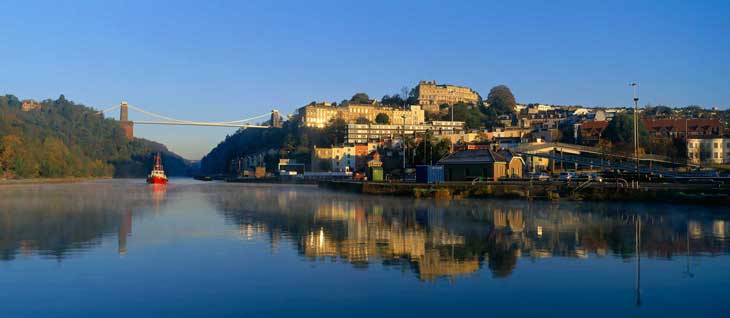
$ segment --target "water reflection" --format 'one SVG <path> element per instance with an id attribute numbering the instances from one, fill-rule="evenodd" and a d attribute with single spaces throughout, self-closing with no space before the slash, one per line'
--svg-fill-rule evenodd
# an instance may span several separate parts
<path id="1" fill-rule="evenodd" d="M 132 232 L 132 224 L 134 216 L 148 213 L 151 206 L 157 212 L 165 201 L 165 188 L 153 188 L 137 184 L 123 185 L 105 182 L 90 184 L 58 185 L 7 186 L 2 189 L 0 197 L 0 261 L 14 260 L 18 254 L 29 256 L 36 253 L 46 258 L 52 258 L 60 261 L 79 252 L 99 245 L 104 237 L 116 234 L 118 241 L 118 253 L 123 256 L 127 251 L 127 238 Z"/>
<path id="2" fill-rule="evenodd" d="M 105 237 L 115 238 L 119 255 L 128 254 L 128 242 L 140 217 L 167 215 L 168 221 L 191 216 L 177 215 L 175 209 L 185 209 L 188 203 L 203 197 L 203 210 L 194 213 L 220 222 L 220 215 L 247 240 L 269 242 L 272 254 L 291 247 L 308 261 L 337 260 L 363 270 L 376 263 L 412 272 L 421 280 L 453 279 L 485 269 L 495 278 L 508 277 L 518 269 L 521 259 L 535 262 L 554 257 L 580 259 L 610 257 L 639 263 L 637 255 L 663 260 L 687 255 L 685 277 L 694 277 L 690 257 L 728 254 L 730 222 L 724 210 L 654 204 L 632 204 L 560 203 L 513 201 L 467 200 L 450 202 L 353 195 L 319 190 L 313 187 L 258 186 L 221 184 L 198 184 L 183 186 L 154 187 L 135 183 L 101 182 L 88 184 L 5 187 L 0 194 L 0 261 L 10 261 L 21 255 L 38 255 L 60 261 L 77 253 L 98 246 Z M 225 227 L 210 229 L 226 233 Z M 168 201 L 180 203 L 171 206 Z"/>
<path id="3" fill-rule="evenodd" d="M 515 271 L 521 257 L 536 261 L 553 257 L 584 259 L 594 257 L 617 257 L 628 261 L 638 256 L 654 258 L 671 259 L 679 255 L 720 255 L 729 252 L 727 234 L 730 229 L 727 217 L 718 210 L 693 208 L 689 214 L 686 206 L 677 206 L 642 204 L 551 203 L 515 201 L 474 201 L 436 202 L 360 196 L 306 189 L 251 188 L 217 191 L 209 197 L 230 222 L 241 228 L 242 235 L 251 238 L 255 235 L 269 237 L 272 250 L 276 250 L 283 236 L 308 260 L 330 259 L 344 261 L 358 268 L 366 268 L 374 262 L 410 269 L 422 280 L 428 281 L 444 277 L 451 279 L 476 272 L 486 266 L 495 278 L 507 277 Z"/>

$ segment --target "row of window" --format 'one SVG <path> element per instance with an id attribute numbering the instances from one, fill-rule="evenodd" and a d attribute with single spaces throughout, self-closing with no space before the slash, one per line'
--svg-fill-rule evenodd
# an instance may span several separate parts
<path id="1" fill-rule="evenodd" d="M 689 158 L 692 159 L 700 159 L 700 155 L 699 153 L 691 152 L 689 154 Z M 721 159 L 723 156 L 721 153 L 717 152 L 713 152 L 712 157 L 713 158 L 717 159 Z M 725 153 L 725 155 L 726 158 L 730 159 L 730 152 Z"/>
<path id="2" fill-rule="evenodd" d="M 689 143 L 688 146 L 690 148 L 700 148 L 700 143 Z M 721 143 L 715 142 L 713 144 L 713 148 L 716 149 L 718 149 L 721 145 Z M 730 142 L 727 142 L 726 144 L 726 148 L 730 148 Z"/>

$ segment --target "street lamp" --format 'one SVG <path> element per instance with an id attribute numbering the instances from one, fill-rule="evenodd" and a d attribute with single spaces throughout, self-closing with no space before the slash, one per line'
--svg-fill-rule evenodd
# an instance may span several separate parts
<path id="1" fill-rule="evenodd" d="M 407 116 L 404 113 L 401 117 L 403 121 L 402 132 L 402 142 L 401 140 L 403 147 L 403 177 L 405 181 L 406 175 L 406 152 L 405 133 L 405 120 Z"/>
<path id="2" fill-rule="evenodd" d="M 633 82 L 629 85 L 633 87 L 633 99 L 635 104 L 634 115 L 634 152 L 636 165 L 637 179 L 640 174 L 639 169 L 639 154 L 638 147 L 639 143 L 638 124 L 638 103 L 639 99 L 638 94 L 638 83 Z M 638 185 L 638 179 L 637 182 Z"/>

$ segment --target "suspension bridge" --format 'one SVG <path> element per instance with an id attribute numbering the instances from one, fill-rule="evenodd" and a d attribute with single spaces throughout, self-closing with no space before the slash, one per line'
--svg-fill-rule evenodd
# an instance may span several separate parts
<path id="1" fill-rule="evenodd" d="M 134 137 L 133 130 L 134 124 L 153 125 L 174 125 L 197 126 L 232 127 L 245 129 L 252 128 L 263 128 L 280 127 L 281 120 L 277 110 L 272 110 L 266 113 L 252 117 L 232 121 L 216 122 L 197 121 L 178 119 L 148 111 L 136 106 L 130 105 L 126 101 L 119 104 L 100 111 L 101 114 L 106 114 L 118 108 L 120 109 L 119 121 L 128 138 Z M 157 120 L 129 120 L 129 111 L 130 109 L 156 119 Z M 252 122 L 264 120 L 262 119 L 269 119 L 269 125 L 255 124 Z"/>

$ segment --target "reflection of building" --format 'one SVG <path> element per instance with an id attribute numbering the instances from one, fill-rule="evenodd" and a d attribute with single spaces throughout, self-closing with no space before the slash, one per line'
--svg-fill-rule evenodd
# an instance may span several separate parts
<path id="1" fill-rule="evenodd" d="M 126 255 L 127 251 L 127 237 L 131 234 L 132 230 L 132 226 L 133 218 L 131 210 L 127 210 L 124 214 L 121 223 L 119 227 L 118 236 L 118 253 L 121 255 Z"/>
<path id="2" fill-rule="evenodd" d="M 268 229 L 266 225 L 261 223 L 254 223 L 252 224 L 244 224 L 239 227 L 239 234 L 247 240 L 251 240 L 258 236 L 268 233 Z"/>
<path id="3" fill-rule="evenodd" d="M 714 220 L 712 226 L 712 232 L 714 237 L 716 238 L 723 239 L 727 238 L 727 229 L 729 224 L 726 222 L 722 220 Z"/>
<path id="4" fill-rule="evenodd" d="M 255 200 L 245 197 L 246 193 L 236 193 L 234 201 L 242 203 L 245 207 L 238 217 L 251 224 L 251 218 L 261 217 L 267 221 L 256 221 L 252 224 L 271 224 L 257 227 L 262 231 L 287 233 L 282 239 L 293 238 L 302 254 L 313 260 L 327 258 L 343 260 L 361 269 L 374 262 L 388 266 L 395 265 L 403 267 L 405 261 L 421 280 L 450 278 L 478 271 L 484 264 L 496 278 L 509 276 L 515 271 L 521 257 L 528 257 L 537 262 L 543 258 L 566 257 L 581 259 L 611 255 L 621 258 L 635 257 L 637 249 L 643 255 L 666 258 L 676 254 L 686 253 L 687 238 L 691 238 L 692 252 L 718 254 L 730 248 L 725 242 L 729 229 L 727 220 L 704 218 L 693 220 L 657 217 L 648 212 L 642 217 L 640 249 L 627 248 L 635 245 L 634 229 L 638 217 L 633 214 L 616 213 L 614 209 L 604 205 L 567 206 L 520 202 L 454 202 L 444 205 L 421 202 L 417 203 L 379 198 L 377 205 L 368 199 L 337 194 L 323 194 L 315 201 L 308 195 L 288 197 L 277 206 L 272 206 L 266 196 L 266 191 L 255 191 L 263 194 Z M 251 214 L 252 208 L 266 210 L 258 216 Z M 251 204 L 261 204 L 251 208 Z"/>
<path id="5" fill-rule="evenodd" d="M 418 260 L 418 267 L 420 278 L 424 280 L 433 280 L 442 276 L 448 276 L 450 277 L 472 273 L 478 271 L 479 267 L 479 262 L 477 258 L 462 260 L 457 260 L 452 257 L 443 257 L 438 250 L 431 250 L 423 257 Z"/>

